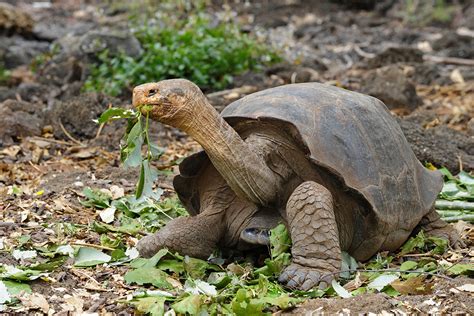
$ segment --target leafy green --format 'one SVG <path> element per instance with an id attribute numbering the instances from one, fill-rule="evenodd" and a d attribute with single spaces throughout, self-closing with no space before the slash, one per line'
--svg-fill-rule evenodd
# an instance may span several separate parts
<path id="1" fill-rule="evenodd" d="M 99 250 L 93 248 L 85 247 L 81 247 L 76 255 L 74 265 L 78 267 L 88 267 L 109 262 L 111 260 L 111 256 L 108 255 Z"/>
<path id="2" fill-rule="evenodd" d="M 241 32 L 238 27 L 231 22 L 219 22 L 216 26 L 208 15 L 203 14 L 189 13 L 186 19 L 164 16 L 165 23 L 155 24 L 155 20 L 151 19 L 145 22 L 141 21 L 135 28 L 135 35 L 143 47 L 143 54 L 135 59 L 125 55 L 111 56 L 107 50 L 98 55 L 99 63 L 91 69 L 91 74 L 85 84 L 85 90 L 101 91 L 111 95 L 117 95 L 137 84 L 152 81 L 158 81 L 169 78 L 187 78 L 203 88 L 222 89 L 232 81 L 232 75 L 248 70 L 259 69 L 264 65 L 279 60 L 278 56 L 267 47 L 250 36 Z"/>

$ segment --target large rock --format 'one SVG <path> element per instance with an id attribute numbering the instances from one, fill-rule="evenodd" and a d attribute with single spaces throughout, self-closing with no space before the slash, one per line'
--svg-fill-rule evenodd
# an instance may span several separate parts
<path id="1" fill-rule="evenodd" d="M 141 55 L 143 51 L 139 42 L 130 32 L 126 31 L 103 29 L 105 30 L 93 30 L 81 35 L 69 34 L 54 43 L 60 47 L 60 52 L 56 55 L 39 69 L 38 80 L 44 84 L 51 84 L 57 86 L 61 86 L 78 81 L 84 81 L 90 72 L 90 65 L 99 62 L 98 55 L 106 49 L 111 57 L 112 56 L 122 53 L 135 58 Z"/>
<path id="2" fill-rule="evenodd" d="M 0 36 L 0 61 L 6 69 L 12 69 L 22 65 L 29 65 L 34 58 L 44 53 L 49 51 L 50 44 L 48 42 L 32 40 L 27 40 L 23 38 L 18 36 L 10 37 Z"/>
<path id="3" fill-rule="evenodd" d="M 363 93 L 371 95 L 381 100 L 391 109 L 402 108 L 411 111 L 413 110 L 422 104 L 422 100 L 417 96 L 415 86 L 408 78 L 401 67 L 394 65 L 392 65 L 369 71 L 361 83 L 361 90 Z"/>
<path id="4" fill-rule="evenodd" d="M 405 47 L 390 47 L 375 56 L 367 61 L 367 66 L 372 69 L 398 63 L 423 63 L 423 53 L 419 50 L 415 48 Z"/>
<path id="5" fill-rule="evenodd" d="M 20 140 L 22 138 L 29 136 L 37 136 L 41 135 L 44 120 L 43 119 L 42 106 L 39 104 L 35 104 L 22 101 L 12 100 L 6 100 L 0 104 L 0 146 L 9 145 Z"/>
<path id="6" fill-rule="evenodd" d="M 65 101 L 56 101 L 50 111 L 48 111 L 47 122 L 53 126 L 55 137 L 66 139 L 68 138 L 64 131 L 65 130 L 72 136 L 78 139 L 89 139 L 95 137 L 95 136 L 99 127 L 99 125 L 93 121 L 98 118 L 101 113 L 106 110 L 109 104 L 114 104 L 116 100 L 105 98 L 103 95 L 95 93 L 85 93 Z"/>
<path id="7" fill-rule="evenodd" d="M 19 34 L 31 34 L 34 26 L 34 22 L 30 15 L 16 7 L 4 2 L 0 2 L 0 33 L 11 35 L 16 33 Z"/>
<path id="8" fill-rule="evenodd" d="M 57 42 L 60 46 L 63 54 L 78 56 L 86 56 L 91 58 L 95 58 L 101 52 L 107 49 L 110 55 L 116 55 L 120 53 L 123 53 L 131 57 L 139 57 L 143 51 L 139 41 L 127 30 L 117 30 L 103 29 L 101 30 L 92 30 L 83 35 L 68 35 L 58 40 Z"/>
<path id="9" fill-rule="evenodd" d="M 467 135 L 461 132 L 456 131 L 445 126 L 439 126 L 428 129 L 423 128 L 420 124 L 411 118 L 398 121 L 417 158 L 423 163 L 429 162 L 438 167 L 447 167 L 451 172 L 456 173 L 460 171 L 460 160 L 464 171 L 468 172 L 474 170 L 474 138 Z"/>

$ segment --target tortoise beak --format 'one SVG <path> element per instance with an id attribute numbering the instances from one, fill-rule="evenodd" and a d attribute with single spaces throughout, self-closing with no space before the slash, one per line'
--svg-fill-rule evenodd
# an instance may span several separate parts
<path id="1" fill-rule="evenodd" d="M 142 87 L 143 86 L 138 86 L 134 88 L 133 93 L 132 99 L 132 103 L 134 107 L 139 107 L 144 104 L 146 103 L 144 102 L 146 98 L 145 91 Z"/>

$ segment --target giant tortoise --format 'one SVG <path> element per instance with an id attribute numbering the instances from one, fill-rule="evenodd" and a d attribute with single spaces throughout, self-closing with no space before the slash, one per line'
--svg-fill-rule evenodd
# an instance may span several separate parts
<path id="1" fill-rule="evenodd" d="M 286 85 L 254 93 L 232 103 L 219 115 L 196 85 L 184 79 L 174 79 L 137 86 L 133 92 L 133 104 L 152 119 L 181 129 L 202 145 L 204 151 L 188 157 L 179 165 L 180 173 L 174 180 L 174 187 L 181 201 L 192 216 L 173 219 L 156 234 L 145 237 L 138 244 L 140 255 L 151 256 L 164 247 L 191 256 L 206 258 L 218 247 L 244 249 L 251 244 L 265 243 L 265 238 L 253 233 L 257 230 L 269 230 L 282 221 L 288 228 L 292 241 L 292 263 L 280 275 L 279 280 L 290 287 L 307 290 L 315 286 L 324 287 L 334 278 L 341 266 L 341 251 L 345 251 L 362 262 L 382 250 L 395 250 L 404 243 L 417 226 L 435 235 L 452 236 L 452 228 L 440 219 L 433 207 L 436 197 L 442 186 L 442 177 L 439 172 L 426 169 L 416 158 L 397 123 L 383 103 L 375 98 L 317 82 Z"/>

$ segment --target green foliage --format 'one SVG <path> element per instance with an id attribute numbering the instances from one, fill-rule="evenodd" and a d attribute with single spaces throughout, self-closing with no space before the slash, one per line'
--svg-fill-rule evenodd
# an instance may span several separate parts
<path id="1" fill-rule="evenodd" d="M 155 81 L 171 78 L 186 78 L 194 82 L 204 89 L 221 89 L 231 83 L 233 75 L 249 70 L 259 69 L 264 65 L 278 60 L 277 55 L 264 45 L 246 34 L 239 31 L 238 27 L 230 22 L 213 25 L 208 16 L 192 13 L 186 19 L 168 18 L 165 24 L 152 24 L 153 20 L 148 21 L 148 25 L 141 25 L 136 28 L 134 33 L 142 45 L 144 52 L 141 56 L 135 59 L 125 55 L 111 56 L 107 51 L 103 51 L 99 56 L 100 63 L 92 68 L 91 75 L 85 83 L 85 90 L 102 91 L 111 95 L 119 95 L 126 89 L 130 89 L 135 85 L 146 82 Z"/>
<path id="2" fill-rule="evenodd" d="M 423 26 L 428 25 L 435 23 L 440 23 L 445 24 L 451 22 L 454 16 L 456 9 L 455 5 L 449 4 L 447 0 L 434 0 L 424 1 L 410 0 L 406 0 L 404 4 L 404 9 L 402 13 L 403 18 L 408 22 L 414 24 Z"/>
<path id="3" fill-rule="evenodd" d="M 428 237 L 424 235 L 423 231 L 420 231 L 415 237 L 411 237 L 402 247 L 401 250 L 400 255 L 404 255 L 409 253 L 418 252 L 424 253 L 428 251 L 434 254 L 443 254 L 446 250 L 449 242 L 445 239 L 430 236 Z"/>
<path id="4" fill-rule="evenodd" d="M 9 70 L 5 69 L 3 63 L 0 63 L 0 85 L 6 85 L 9 81 L 11 74 L 11 73 Z"/>
<path id="5" fill-rule="evenodd" d="M 443 187 L 435 204 L 436 210 L 445 221 L 451 222 L 459 220 L 474 222 L 474 177 L 469 173 L 462 171 L 456 176 L 453 176 L 445 167 L 438 170 L 441 171 L 444 176 L 445 181 Z"/>

